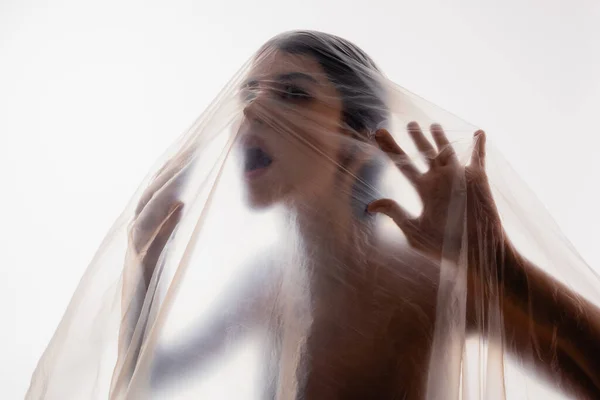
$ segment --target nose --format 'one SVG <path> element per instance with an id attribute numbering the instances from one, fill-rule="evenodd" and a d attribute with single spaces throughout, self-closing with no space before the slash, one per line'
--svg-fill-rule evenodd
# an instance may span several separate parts
<path id="1" fill-rule="evenodd" d="M 258 95 L 251 100 L 244 108 L 243 112 L 245 117 L 249 120 L 255 122 L 262 122 L 262 119 L 260 117 L 260 109 L 265 107 L 262 104 L 263 101 L 260 95 Z"/>
<path id="2" fill-rule="evenodd" d="M 267 110 L 269 110 L 272 106 L 268 106 L 269 100 L 272 96 L 271 89 L 262 85 L 252 90 L 252 97 L 250 98 L 243 111 L 246 118 L 254 122 L 263 123 L 265 119 L 265 115 Z"/>
<path id="3" fill-rule="evenodd" d="M 256 107 L 254 100 L 252 100 L 244 107 L 243 112 L 245 117 L 249 120 L 257 120 Z"/>

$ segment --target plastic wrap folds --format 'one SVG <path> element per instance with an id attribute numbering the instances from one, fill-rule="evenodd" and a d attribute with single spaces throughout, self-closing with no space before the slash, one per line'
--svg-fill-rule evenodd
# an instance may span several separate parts
<path id="1" fill-rule="evenodd" d="M 573 250 L 532 194 L 492 145 L 494 132 L 487 133 L 390 82 L 364 52 L 343 39 L 317 32 L 288 32 L 269 40 L 236 74 L 214 102 L 158 162 L 108 234 L 85 275 L 34 374 L 27 399 L 481 399 L 600 398 L 600 280 Z"/>

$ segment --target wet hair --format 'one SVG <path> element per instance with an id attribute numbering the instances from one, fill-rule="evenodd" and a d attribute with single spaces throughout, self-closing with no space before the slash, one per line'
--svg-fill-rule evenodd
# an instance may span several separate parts
<path id="1" fill-rule="evenodd" d="M 381 76 L 381 72 L 371 58 L 357 46 L 346 40 L 331 34 L 313 31 L 292 31 L 278 35 L 266 43 L 262 49 L 273 48 L 292 54 L 308 55 L 314 58 L 320 64 L 328 78 L 339 92 L 342 103 L 342 119 L 345 124 L 361 136 L 371 134 L 383 126 L 388 118 L 388 109 L 383 98 L 383 90 L 376 77 Z"/>

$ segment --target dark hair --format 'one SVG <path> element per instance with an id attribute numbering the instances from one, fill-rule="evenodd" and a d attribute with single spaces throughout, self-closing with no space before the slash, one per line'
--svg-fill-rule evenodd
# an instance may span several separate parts
<path id="1" fill-rule="evenodd" d="M 374 75 L 380 75 L 379 69 L 370 57 L 357 46 L 346 40 L 331 34 L 313 31 L 293 31 L 281 34 L 268 41 L 261 50 L 273 47 L 282 51 L 293 54 L 307 54 L 316 59 L 325 72 L 329 80 L 333 83 L 340 94 L 343 110 L 342 120 L 351 128 L 361 134 L 367 134 L 380 128 L 382 123 L 388 119 L 388 109 L 383 98 L 383 90 Z"/>
<path id="2" fill-rule="evenodd" d="M 320 64 L 328 78 L 334 85 L 339 92 L 342 102 L 342 120 L 361 137 L 373 133 L 387 121 L 389 112 L 379 80 L 382 76 L 380 71 L 372 59 L 363 51 L 351 42 L 331 34 L 312 31 L 293 31 L 281 34 L 268 41 L 259 52 L 260 55 L 265 49 L 274 48 L 292 54 L 304 54 L 312 56 Z M 367 205 L 378 197 L 375 189 L 384 165 L 378 159 L 373 159 L 363 165 L 357 174 L 357 179 L 352 189 L 352 206 L 355 216 L 361 220 L 372 220 L 366 210 Z"/>

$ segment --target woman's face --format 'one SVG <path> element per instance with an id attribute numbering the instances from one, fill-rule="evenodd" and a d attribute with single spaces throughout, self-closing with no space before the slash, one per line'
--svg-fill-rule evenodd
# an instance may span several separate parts
<path id="1" fill-rule="evenodd" d="M 350 141 L 350 136 L 345 134 L 342 122 L 342 102 L 335 87 L 328 79 L 318 62 L 310 56 L 271 51 L 255 62 L 242 89 L 244 105 L 244 118 L 240 129 L 239 142 L 242 155 L 247 198 L 252 207 L 259 208 L 281 201 L 305 201 L 331 190 L 335 180 L 344 144 Z"/>

